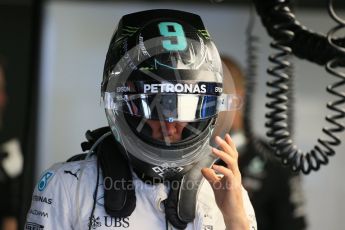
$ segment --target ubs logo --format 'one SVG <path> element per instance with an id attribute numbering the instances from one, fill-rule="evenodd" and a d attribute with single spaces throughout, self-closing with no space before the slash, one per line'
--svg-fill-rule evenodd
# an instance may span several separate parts
<path id="1" fill-rule="evenodd" d="M 90 217 L 88 226 L 92 228 L 93 229 L 95 229 L 102 226 L 100 219 L 100 217 L 95 218 L 93 215 L 92 217 Z"/>
<path id="2" fill-rule="evenodd" d="M 129 223 L 129 219 L 128 217 L 124 218 L 120 218 L 116 217 L 104 216 L 104 222 L 106 227 L 112 227 L 123 228 L 127 228 L 131 225 Z"/>
<path id="3" fill-rule="evenodd" d="M 128 217 L 124 218 L 105 216 L 104 217 L 104 226 L 107 227 L 123 228 L 127 228 L 130 226 Z M 99 217 L 92 216 L 89 221 L 90 221 L 89 225 L 92 229 L 96 229 L 102 226 L 101 218 Z"/>
<path id="4" fill-rule="evenodd" d="M 28 230 L 44 230 L 44 226 L 36 223 L 31 222 L 27 222 L 25 226 L 25 229 Z"/>

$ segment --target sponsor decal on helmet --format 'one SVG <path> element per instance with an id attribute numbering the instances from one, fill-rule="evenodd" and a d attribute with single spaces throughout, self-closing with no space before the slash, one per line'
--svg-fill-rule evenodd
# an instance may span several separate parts
<path id="1" fill-rule="evenodd" d="M 180 83 L 174 84 L 166 84 L 162 83 L 164 84 L 145 84 L 144 87 L 144 93 L 206 93 L 206 85 L 204 84 L 199 85 L 197 84 L 184 84 Z"/>
<path id="2" fill-rule="evenodd" d="M 169 175 L 173 175 L 173 174 L 181 172 L 183 169 L 183 167 L 167 167 L 157 166 L 152 168 L 154 172 L 158 174 L 159 176 L 164 177 Z"/>

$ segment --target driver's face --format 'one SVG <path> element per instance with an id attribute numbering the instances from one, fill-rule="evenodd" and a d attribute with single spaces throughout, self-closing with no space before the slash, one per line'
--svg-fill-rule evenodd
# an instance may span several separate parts
<path id="1" fill-rule="evenodd" d="M 188 122 L 163 122 L 156 120 L 147 120 L 146 123 L 151 127 L 152 131 L 152 138 L 158 140 L 164 141 L 168 141 L 170 143 L 179 142 L 182 138 L 182 133 L 183 129 L 187 126 Z"/>

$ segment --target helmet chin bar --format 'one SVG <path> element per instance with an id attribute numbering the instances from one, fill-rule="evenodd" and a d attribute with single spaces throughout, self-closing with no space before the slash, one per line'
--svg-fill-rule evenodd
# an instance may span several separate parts
<path id="1" fill-rule="evenodd" d="M 129 126 L 127 123 L 122 121 L 126 119 L 122 113 L 117 113 L 112 110 L 106 110 L 107 117 L 112 131 L 119 143 L 124 147 L 126 156 L 133 164 L 133 168 L 134 168 L 144 174 L 153 178 L 172 178 L 185 173 L 197 162 L 211 152 L 205 152 L 205 149 L 209 149 L 209 142 L 214 126 L 214 121 L 209 121 L 211 122 L 206 129 L 202 131 L 200 135 L 195 137 L 197 140 L 189 144 L 184 143 L 175 145 L 165 149 L 163 149 L 158 146 L 154 146 L 140 139 Z M 120 132 L 122 135 L 118 135 Z"/>

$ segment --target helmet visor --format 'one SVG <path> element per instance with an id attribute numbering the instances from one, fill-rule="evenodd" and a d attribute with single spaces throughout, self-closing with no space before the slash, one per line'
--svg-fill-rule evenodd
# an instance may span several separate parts
<path id="1" fill-rule="evenodd" d="M 229 94 L 222 94 L 221 96 L 193 94 L 132 94 L 128 95 L 112 93 L 105 93 L 105 108 L 117 111 L 120 111 L 129 115 L 146 119 L 173 122 L 177 121 L 182 122 L 191 122 L 211 118 L 221 111 L 237 110 L 241 105 L 241 99 L 235 95 Z"/>

